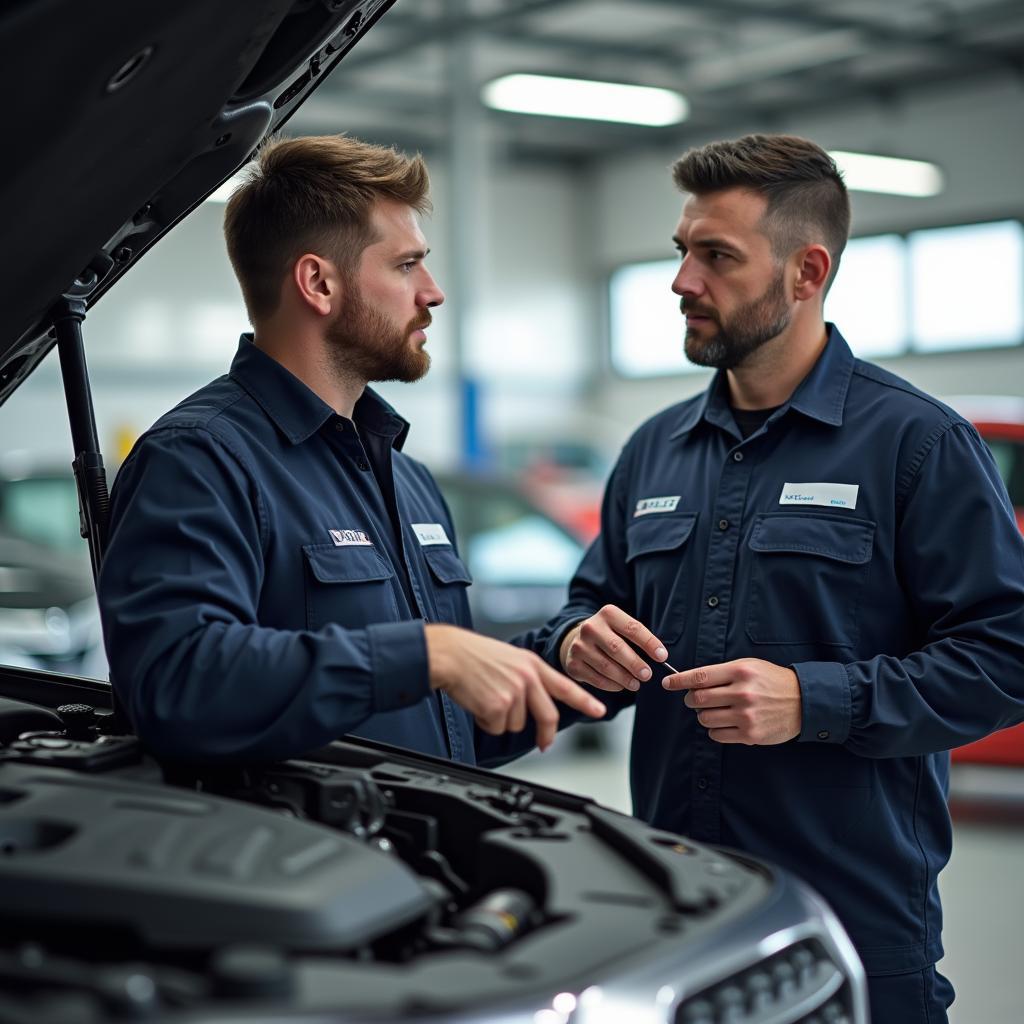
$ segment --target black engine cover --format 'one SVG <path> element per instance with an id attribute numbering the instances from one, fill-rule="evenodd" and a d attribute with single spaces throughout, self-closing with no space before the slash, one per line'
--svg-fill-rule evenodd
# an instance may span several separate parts
<path id="1" fill-rule="evenodd" d="M 269 941 L 291 950 L 350 950 L 423 916 L 435 902 L 414 872 L 396 857 L 386 857 L 344 833 L 234 801 L 200 793 L 165 791 L 127 781 L 9 762 L 0 766 L 0 903 L 4 917 L 56 925 L 127 929 L 153 947 L 207 949 L 225 944 Z"/>

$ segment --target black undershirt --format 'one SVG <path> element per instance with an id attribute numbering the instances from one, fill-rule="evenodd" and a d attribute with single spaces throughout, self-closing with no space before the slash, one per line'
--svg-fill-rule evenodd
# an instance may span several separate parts
<path id="1" fill-rule="evenodd" d="M 732 414 L 744 440 L 761 427 L 764 423 L 776 410 L 778 406 L 766 409 L 750 410 L 732 408 Z"/>

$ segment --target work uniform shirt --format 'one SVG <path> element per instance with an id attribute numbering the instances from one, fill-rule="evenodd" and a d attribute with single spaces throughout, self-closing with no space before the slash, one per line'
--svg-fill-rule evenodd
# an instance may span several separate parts
<path id="1" fill-rule="evenodd" d="M 610 602 L 635 615 L 667 645 L 670 662 L 679 670 L 749 657 L 794 668 L 802 694 L 802 730 L 795 740 L 775 746 L 722 745 L 711 740 L 679 694 L 661 689 L 662 668 L 637 692 L 609 698 L 612 709 L 636 701 L 630 777 L 636 814 L 659 827 L 760 854 L 810 881 L 836 908 L 871 972 L 914 970 L 941 957 L 941 917 L 936 877 L 950 854 L 951 832 L 946 803 L 949 749 L 1024 718 L 1024 553 L 1009 502 L 990 454 L 972 426 L 946 407 L 886 371 L 855 359 L 838 331 L 830 326 L 827 347 L 796 393 L 744 441 L 731 412 L 724 373 L 719 373 L 707 392 L 651 418 L 627 443 L 606 489 L 601 532 L 571 583 L 568 605 L 546 628 L 522 640 L 555 662 L 566 629 Z"/>
<path id="2" fill-rule="evenodd" d="M 352 421 L 338 415 L 291 373 L 244 338 L 229 373 L 183 401 L 142 437 L 120 470 L 112 494 L 110 540 L 98 588 L 113 683 L 139 733 L 157 753 L 175 757 L 275 759 L 300 754 L 349 733 L 463 761 L 474 761 L 472 721 L 463 710 L 429 688 L 424 621 L 471 625 L 466 593 L 469 576 L 459 557 L 447 507 L 427 469 L 400 451 L 409 425 L 369 389 L 357 402 Z"/>

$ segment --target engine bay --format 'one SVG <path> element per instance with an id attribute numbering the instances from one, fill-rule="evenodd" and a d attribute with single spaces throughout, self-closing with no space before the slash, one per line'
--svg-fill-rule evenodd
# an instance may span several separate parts
<path id="1" fill-rule="evenodd" d="M 522 998 L 525 991 L 582 990 L 610 966 L 655 953 L 660 946 L 699 943 L 702 936 L 755 906 L 771 888 L 767 872 L 576 797 L 361 741 L 339 741 L 308 759 L 263 766 L 231 767 L 157 764 L 134 737 L 104 733 L 108 715 L 81 703 L 52 710 L 6 699 L 0 707 L 0 914 L 3 924 L 0 957 L 0 1020 L 62 1020 L 151 1019 L 154 1014 L 257 1001 L 300 1008 L 391 1016 L 449 1013 Z"/>

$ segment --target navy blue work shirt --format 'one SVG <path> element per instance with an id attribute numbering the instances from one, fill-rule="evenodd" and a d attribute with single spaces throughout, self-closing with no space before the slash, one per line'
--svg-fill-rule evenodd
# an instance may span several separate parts
<path id="1" fill-rule="evenodd" d="M 722 745 L 711 740 L 679 693 L 662 690 L 663 668 L 635 694 L 608 696 L 611 711 L 636 701 L 630 772 L 635 814 L 659 827 L 761 855 L 805 878 L 830 901 L 852 936 L 870 974 L 914 970 L 941 958 L 941 914 L 936 878 L 951 853 L 951 827 L 946 803 L 949 749 L 1024 719 L 1024 546 L 991 455 L 973 427 L 945 406 L 880 368 L 855 360 L 839 332 L 831 326 L 827 347 L 798 390 L 744 441 L 734 421 L 722 372 L 700 396 L 672 407 L 645 423 L 626 445 L 606 490 L 601 531 L 571 583 L 568 605 L 544 629 L 521 640 L 557 664 L 557 648 L 568 627 L 612 602 L 645 623 L 667 645 L 670 662 L 679 670 L 749 657 L 793 667 L 799 679 L 804 714 L 799 738 L 777 746 Z"/>
<path id="2" fill-rule="evenodd" d="M 339 416 L 295 376 L 244 337 L 229 372 L 183 401 L 144 434 L 119 471 L 112 494 L 110 538 L 98 590 L 112 680 L 140 736 L 160 755 L 182 758 L 247 758 L 272 760 L 301 754 L 348 733 L 473 763 L 473 720 L 444 695 L 430 691 L 423 622 L 471 625 L 466 590 L 470 577 L 457 552 L 448 508 L 427 469 L 400 451 L 409 425 L 368 388 L 355 407 L 353 421 Z"/>

